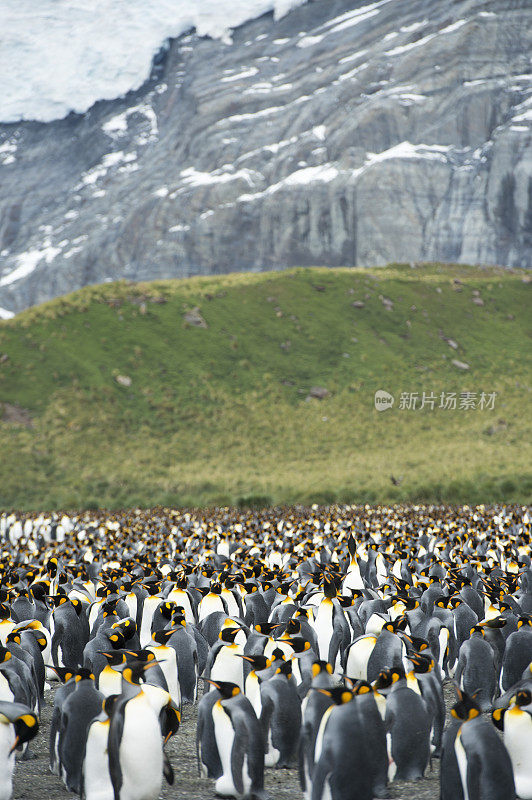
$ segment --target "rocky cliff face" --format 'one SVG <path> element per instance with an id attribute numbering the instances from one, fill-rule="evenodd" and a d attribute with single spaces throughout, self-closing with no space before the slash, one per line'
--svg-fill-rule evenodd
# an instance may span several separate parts
<path id="1" fill-rule="evenodd" d="M 151 79 L 140 91 L 55 122 L 0 125 L 0 305 L 12 312 L 90 283 L 121 278 L 136 280 L 315 264 L 338 265 L 383 264 L 390 261 L 429 260 L 526 266 L 532 264 L 532 7 L 529 0 L 381 0 L 370 5 L 351 0 L 314 0 L 275 23 L 269 14 L 236 29 L 232 44 L 187 35 L 173 42 L 155 61 Z"/>

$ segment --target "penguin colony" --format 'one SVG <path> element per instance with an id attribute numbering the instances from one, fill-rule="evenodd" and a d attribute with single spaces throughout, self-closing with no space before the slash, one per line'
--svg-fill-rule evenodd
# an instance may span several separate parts
<path id="1" fill-rule="evenodd" d="M 532 800 L 532 576 L 529 510 L 521 507 L 349 507 L 277 509 L 256 513 L 220 509 L 187 513 L 163 509 L 116 514 L 90 513 L 67 517 L 0 516 L 1 558 L 0 607 L 0 800 L 10 799 L 16 750 L 24 759 L 38 730 L 42 703 L 53 704 L 49 741 L 50 768 L 70 791 L 87 800 L 154 800 L 175 776 L 164 746 L 178 731 L 183 703 L 197 704 L 197 753 L 199 773 L 211 779 L 215 794 L 234 798 L 265 799 L 264 769 L 297 766 L 306 800 L 370 800 L 388 796 L 390 782 L 421 778 L 440 759 L 440 800 Z M 443 681 L 454 681 L 456 701 L 447 720 Z"/>

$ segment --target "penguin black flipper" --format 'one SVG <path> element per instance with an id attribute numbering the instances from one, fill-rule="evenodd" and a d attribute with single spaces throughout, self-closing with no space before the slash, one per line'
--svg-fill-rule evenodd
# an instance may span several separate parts
<path id="1" fill-rule="evenodd" d="M 265 692 L 261 697 L 262 704 L 260 718 L 259 720 L 262 732 L 264 745 L 266 754 L 268 751 L 269 729 L 274 709 L 274 705 L 272 700 Z"/>
<path id="2" fill-rule="evenodd" d="M 482 767 L 480 757 L 475 753 L 469 753 L 467 757 L 467 767 L 466 782 L 467 786 L 468 800 L 482 800 L 480 786 L 480 775 Z"/>
<path id="3" fill-rule="evenodd" d="M 324 795 L 325 783 L 333 773 L 325 766 L 327 759 L 327 753 L 325 752 L 325 758 L 319 760 L 315 766 L 312 778 L 312 791 L 310 796 L 310 800 L 322 800 Z M 331 761 L 329 758 L 328 762 L 330 765 Z"/>
<path id="4" fill-rule="evenodd" d="M 309 748 L 311 737 L 311 729 L 309 724 L 303 723 L 301 728 L 298 752 L 298 770 L 300 789 L 306 793 L 307 785 L 305 770 L 305 756 L 308 746 Z"/>
<path id="5" fill-rule="evenodd" d="M 109 772 L 114 793 L 114 800 L 120 800 L 120 791 L 122 786 L 123 778 L 120 763 L 120 745 L 124 728 L 125 706 L 127 702 L 126 698 L 121 697 L 116 703 L 113 712 L 109 728 L 108 745 L 109 767 Z"/>
<path id="6" fill-rule="evenodd" d="M 451 720 L 450 724 L 443 734 L 440 761 L 440 800 L 464 800 L 461 777 L 454 746 L 458 730 L 461 724 L 461 720 Z"/>
<path id="7" fill-rule="evenodd" d="M 237 728 L 233 725 L 235 731 L 235 735 L 231 752 L 231 770 L 233 782 L 239 796 L 244 794 L 244 786 L 242 772 L 243 772 L 244 758 L 247 752 L 248 742 L 248 738 L 246 730 L 241 725 Z M 233 723 L 232 714 L 226 707 L 225 710 Z"/>
<path id="8" fill-rule="evenodd" d="M 174 771 L 172 766 L 169 760 L 169 758 L 166 752 L 163 752 L 163 774 L 166 781 L 169 785 L 173 785 L 174 781 Z"/>

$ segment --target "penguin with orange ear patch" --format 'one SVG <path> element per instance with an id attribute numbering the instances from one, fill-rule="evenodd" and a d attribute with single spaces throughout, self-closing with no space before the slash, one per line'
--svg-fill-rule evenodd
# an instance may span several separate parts
<path id="1" fill-rule="evenodd" d="M 352 692 L 343 685 L 327 690 L 320 690 L 334 702 L 325 712 L 321 721 L 315 745 L 315 765 L 311 779 L 312 788 L 310 794 L 310 800 L 351 800 L 355 797 L 359 800 L 372 800 L 374 796 L 373 791 L 373 771 L 371 767 L 373 754 L 365 737 L 361 711 Z"/>
<path id="2" fill-rule="evenodd" d="M 422 778 L 429 762 L 430 752 L 431 719 L 425 702 L 419 694 L 408 686 L 403 667 L 396 667 L 390 670 L 382 670 L 373 686 L 380 692 L 386 693 L 386 703 L 385 724 L 390 761 L 389 772 L 389 779 L 416 780 Z"/>
<path id="3" fill-rule="evenodd" d="M 310 781 L 314 768 L 314 759 L 316 739 L 321 720 L 327 708 L 333 704 L 332 698 L 325 692 L 319 691 L 320 689 L 329 690 L 334 687 L 333 672 L 332 666 L 327 662 L 316 660 L 311 666 L 312 680 L 308 693 L 301 703 L 302 720 L 299 753 L 299 767 L 300 785 L 306 796 L 310 797 Z"/>
<path id="4" fill-rule="evenodd" d="M 73 690 L 66 699 L 61 708 L 61 718 L 59 728 L 58 750 L 60 774 L 65 784 L 69 790 L 79 794 L 81 785 L 81 772 L 87 732 L 90 722 L 101 710 L 104 697 L 96 688 L 93 675 L 81 669 L 74 679 L 75 685 Z"/>
<path id="5" fill-rule="evenodd" d="M 217 692 L 215 701 L 211 709 L 215 743 L 222 773 L 217 777 L 215 787 L 216 793 L 226 797 L 245 798 L 255 798 L 259 800 L 264 797 L 264 745 L 260 726 L 251 703 L 235 683 L 221 681 L 212 681 L 212 685 Z"/>
<path id="6" fill-rule="evenodd" d="M 297 752 L 301 725 L 301 703 L 297 690 L 296 683 L 292 675 L 292 665 L 290 660 L 282 661 L 273 676 L 260 684 L 261 700 L 261 710 L 260 721 L 266 748 L 266 766 L 289 767 Z"/>
<path id="7" fill-rule="evenodd" d="M 477 624 L 471 631 L 471 637 L 463 643 L 460 649 L 455 678 L 462 691 L 468 694 L 475 692 L 476 701 L 480 706 L 482 711 L 490 710 L 496 692 L 498 675 L 496 665 L 496 658 L 493 647 L 486 641 L 484 628 Z"/>
<path id="8" fill-rule="evenodd" d="M 515 787 L 511 761 L 506 748 L 491 725 L 481 714 L 481 707 L 474 696 L 470 696 L 456 686 L 458 701 L 451 710 L 452 722 L 445 732 L 443 738 L 440 777 L 440 800 L 510 800 L 515 800 Z"/>
<path id="9" fill-rule="evenodd" d="M 379 711 L 372 686 L 367 681 L 359 680 L 354 684 L 353 689 L 355 700 L 359 713 L 362 732 L 369 749 L 370 755 L 368 766 L 372 774 L 373 795 L 377 798 L 388 798 L 387 784 L 388 774 L 388 761 L 386 731 L 384 723 Z"/>
<path id="10" fill-rule="evenodd" d="M 23 704 L 0 701 L 0 798 L 8 800 L 12 797 L 12 780 L 15 764 L 15 758 L 14 751 L 34 738 L 39 728 L 38 718 L 32 710 Z"/>
<path id="11" fill-rule="evenodd" d="M 502 691 L 505 691 L 516 683 L 520 678 L 523 672 L 532 660 L 532 616 L 528 615 L 523 615 L 518 619 L 517 626 L 517 630 L 508 637 L 502 661 L 502 666 L 500 678 L 500 686 Z"/>
<path id="12" fill-rule="evenodd" d="M 529 688 L 516 691 L 514 702 L 506 712 L 502 710 L 492 712 L 493 720 L 497 727 L 503 730 L 503 739 L 512 763 L 517 794 L 523 800 L 532 800 L 532 692 Z"/>

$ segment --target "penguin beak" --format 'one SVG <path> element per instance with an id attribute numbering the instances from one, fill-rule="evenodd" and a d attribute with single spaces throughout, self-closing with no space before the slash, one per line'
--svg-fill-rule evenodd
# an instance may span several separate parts
<path id="1" fill-rule="evenodd" d="M 201 678 L 205 681 L 214 686 L 218 689 L 220 688 L 218 683 L 210 679 L 206 678 Z"/>
<path id="2" fill-rule="evenodd" d="M 9 755 L 11 755 L 16 749 L 20 741 L 20 737 L 17 735 L 15 739 L 15 741 L 9 752 Z"/>

